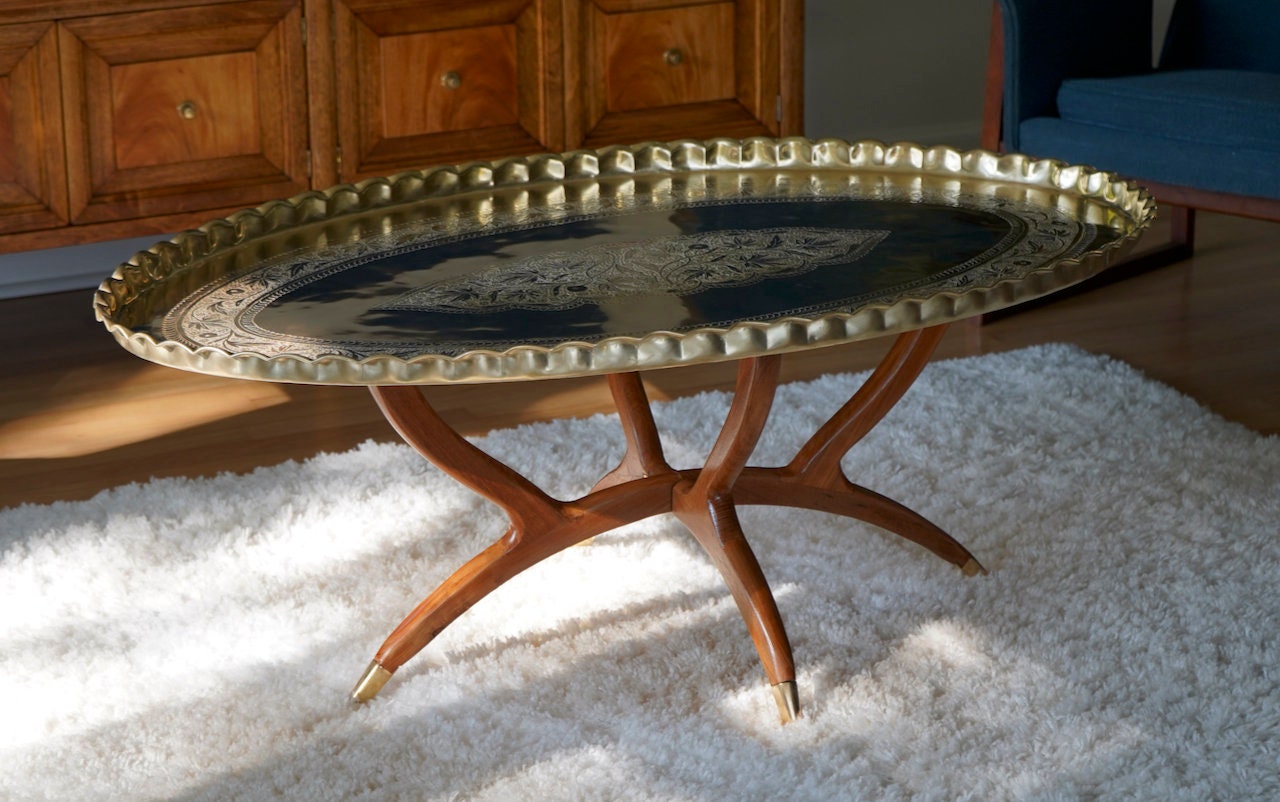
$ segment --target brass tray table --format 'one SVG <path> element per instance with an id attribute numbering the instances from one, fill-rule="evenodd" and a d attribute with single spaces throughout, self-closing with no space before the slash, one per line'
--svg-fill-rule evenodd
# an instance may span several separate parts
<path id="1" fill-rule="evenodd" d="M 388 420 L 421 455 L 507 512 L 508 530 L 433 591 L 390 634 L 352 693 L 360 702 L 373 697 L 397 670 L 470 606 L 505 581 L 565 548 L 627 523 L 670 511 L 690 530 L 722 575 L 746 623 L 785 722 L 800 714 L 793 656 L 774 597 L 738 521 L 737 505 L 766 503 L 821 510 L 866 521 L 917 543 L 972 576 L 984 569 L 953 537 L 906 506 L 848 480 L 840 458 L 890 410 L 920 373 L 949 323 L 1048 294 L 1092 276 L 1123 255 L 1155 216 L 1148 194 L 1103 172 L 1025 156 L 869 142 L 754 139 L 649 144 L 436 168 L 308 193 L 220 219 L 139 254 L 102 284 L 95 297 L 95 313 L 125 349 L 157 363 L 215 375 L 268 381 L 368 386 Z M 625 436 L 625 453 L 583 498 L 560 501 L 458 435 L 428 404 L 415 385 L 545 379 L 606 374 Z M 876 371 L 783 467 L 747 464 L 770 410 L 784 353 L 888 335 L 898 337 Z M 738 380 L 729 415 L 703 468 L 675 470 L 666 461 L 640 376 L 645 370 L 724 360 L 738 360 Z"/>

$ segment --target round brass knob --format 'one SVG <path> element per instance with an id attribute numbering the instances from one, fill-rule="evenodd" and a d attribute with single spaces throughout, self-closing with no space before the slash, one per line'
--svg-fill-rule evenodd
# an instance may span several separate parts
<path id="1" fill-rule="evenodd" d="M 456 90 L 461 86 L 462 80 L 461 76 L 455 71 L 450 70 L 442 74 L 440 80 L 441 85 L 447 89 L 452 90 Z"/>
<path id="2" fill-rule="evenodd" d="M 187 100 L 177 105 L 177 113 L 185 120 L 191 120 L 195 118 L 197 114 L 197 109 L 196 105 L 193 101 Z"/>
<path id="3" fill-rule="evenodd" d="M 681 64 L 684 59 L 684 55 L 681 49 L 672 47 L 666 50 L 663 56 L 665 63 L 673 67 Z"/>

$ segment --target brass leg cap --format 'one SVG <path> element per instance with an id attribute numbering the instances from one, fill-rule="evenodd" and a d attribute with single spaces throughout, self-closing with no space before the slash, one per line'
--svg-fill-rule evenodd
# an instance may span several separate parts
<path id="1" fill-rule="evenodd" d="M 963 573 L 966 577 L 970 577 L 978 575 L 987 575 L 988 571 L 975 559 L 971 558 L 961 569 Z"/>
<path id="2" fill-rule="evenodd" d="M 772 686 L 773 693 L 778 707 L 781 720 L 783 724 L 791 723 L 800 717 L 800 706 L 797 686 L 795 681 L 785 681 Z"/>
<path id="3" fill-rule="evenodd" d="M 351 692 L 351 697 L 354 702 L 361 703 L 368 701 L 376 695 L 392 676 L 392 672 L 387 670 L 374 659 L 369 665 Z"/>

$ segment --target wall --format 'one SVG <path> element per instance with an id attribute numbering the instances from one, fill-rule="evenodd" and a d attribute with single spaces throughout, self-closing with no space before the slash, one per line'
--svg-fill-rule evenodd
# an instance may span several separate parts
<path id="1" fill-rule="evenodd" d="M 980 134 L 983 86 L 991 13 L 991 0 L 807 0 L 805 73 L 806 89 L 805 134 L 816 137 L 831 136 L 852 139 L 912 140 L 922 144 L 945 144 L 961 147 L 976 147 Z"/>
<path id="2" fill-rule="evenodd" d="M 807 136 L 832 136 L 849 139 L 911 140 L 922 144 L 945 144 L 964 148 L 978 145 L 992 0 L 806 0 L 806 105 L 805 122 Z M 1157 53 L 1175 0 L 1154 0 L 1153 44 Z"/>

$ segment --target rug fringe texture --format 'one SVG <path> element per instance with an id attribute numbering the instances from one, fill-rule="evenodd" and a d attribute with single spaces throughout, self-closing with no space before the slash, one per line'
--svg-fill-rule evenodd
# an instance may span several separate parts
<path id="1" fill-rule="evenodd" d="M 964 542 L 991 572 L 972 579 L 916 546 L 857 522 L 788 509 L 746 508 L 741 517 L 784 615 L 797 660 L 804 718 L 783 728 L 746 629 L 716 571 L 671 515 L 649 519 L 553 557 L 490 594 L 404 667 L 373 702 L 353 709 L 346 694 L 391 627 L 458 565 L 503 533 L 502 515 L 401 445 L 367 443 L 351 452 L 205 480 L 161 480 L 109 490 L 88 501 L 0 511 L 0 798 L 7 800 L 1080 800 L 1280 800 L 1280 441 L 1226 422 L 1122 363 L 1062 345 L 932 364 L 902 402 L 844 461 L 851 479 L 911 505 Z M 617 418 L 603 415 L 499 431 L 477 442 L 560 497 L 580 496 L 622 453 Z M 753 464 L 781 464 L 862 378 L 838 374 L 782 390 Z M 700 464 L 728 408 L 725 394 L 708 394 L 657 405 L 669 460 L 679 468 Z"/>

